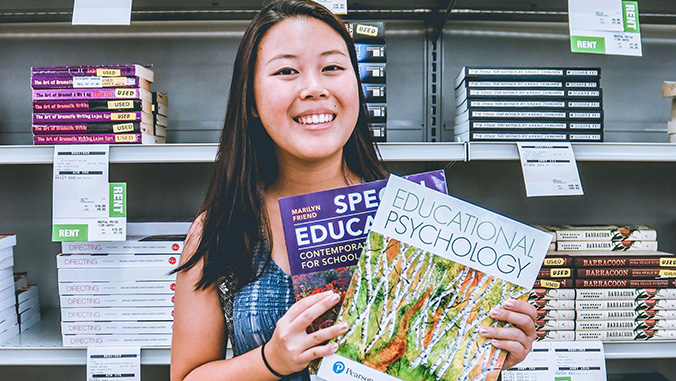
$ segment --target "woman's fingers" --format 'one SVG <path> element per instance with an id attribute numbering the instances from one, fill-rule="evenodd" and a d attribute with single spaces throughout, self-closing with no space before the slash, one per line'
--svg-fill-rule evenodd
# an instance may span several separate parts
<path id="1" fill-rule="evenodd" d="M 339 299 L 339 295 L 330 290 L 325 292 L 308 296 L 294 303 L 279 321 L 283 323 L 285 322 L 290 324 L 309 309 L 314 306 L 320 301 L 324 299 L 338 297 L 336 304 Z M 321 315 L 320 312 L 317 317 Z M 327 300 L 325 303 L 329 303 Z M 331 304 L 334 305 L 335 303 Z"/>
<path id="2" fill-rule="evenodd" d="M 526 302 L 514 300 L 509 300 L 504 303 L 504 308 L 495 308 L 491 311 L 490 316 L 497 320 L 508 322 L 512 327 L 481 327 L 480 333 L 484 336 L 492 339 L 492 344 L 497 348 L 510 352 L 504 364 L 504 368 L 510 367 L 522 361 L 532 349 L 532 344 L 536 337 L 535 328 L 535 320 L 537 312 L 533 306 Z"/>
<path id="3" fill-rule="evenodd" d="M 330 327 L 321 329 L 312 333 L 307 336 L 307 350 L 299 355 L 299 360 L 303 362 L 309 362 L 317 358 L 327 356 L 334 353 L 338 347 L 338 343 L 329 343 L 325 345 L 319 345 L 344 333 L 349 329 L 349 324 L 342 322 Z"/>
<path id="4" fill-rule="evenodd" d="M 336 293 L 330 292 L 327 296 L 318 300 L 313 300 L 311 305 L 304 305 L 305 309 L 289 322 L 292 329 L 300 329 L 304 330 L 316 319 L 336 305 L 340 300 L 340 295 Z M 302 303 L 307 298 L 301 300 Z"/>

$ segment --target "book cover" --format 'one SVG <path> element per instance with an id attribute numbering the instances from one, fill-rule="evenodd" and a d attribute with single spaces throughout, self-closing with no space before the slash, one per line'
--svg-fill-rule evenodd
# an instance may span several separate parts
<path id="1" fill-rule="evenodd" d="M 119 110 L 126 111 L 142 111 L 148 113 L 152 113 L 152 103 L 138 99 L 118 100 L 104 100 L 92 99 L 90 100 L 33 100 L 33 112 L 42 113 L 71 112 L 94 112 Z"/>
<path id="2" fill-rule="evenodd" d="M 33 135 L 33 141 L 34 145 L 73 144 L 149 144 L 164 143 L 164 138 L 142 133 L 90 133 L 88 134 L 68 134 L 46 135 Z"/>
<path id="3" fill-rule="evenodd" d="M 676 289 L 643 288 L 614 289 L 579 289 L 575 290 L 575 299 L 580 300 L 629 300 L 652 299 L 676 299 Z"/>
<path id="4" fill-rule="evenodd" d="M 136 122 L 117 122 L 119 123 L 109 122 L 94 123 L 88 122 L 83 122 L 79 123 L 51 124 L 32 124 L 32 134 L 37 135 L 64 134 L 110 134 L 143 133 L 147 135 L 152 135 L 154 131 L 152 124 Z"/>
<path id="5" fill-rule="evenodd" d="M 33 123 L 38 124 L 67 123 L 90 122 L 139 122 L 147 124 L 153 124 L 153 115 L 140 111 L 101 111 L 99 112 L 69 112 L 47 113 L 33 113 Z"/>
<path id="6" fill-rule="evenodd" d="M 676 268 L 663 268 L 641 267 L 634 268 L 628 267 L 622 267 L 618 268 L 612 267 L 605 268 L 601 267 L 596 267 L 592 268 L 576 268 L 576 277 L 581 278 L 654 278 L 658 277 L 665 278 L 676 278 Z"/>
<path id="7" fill-rule="evenodd" d="M 537 335 L 536 341 L 550 340 L 565 341 L 571 341 L 575 340 L 575 331 L 555 330 L 536 330 L 536 337 Z"/>
<path id="8" fill-rule="evenodd" d="M 106 346 L 125 346 L 148 347 L 166 347 L 171 345 L 172 334 L 125 334 L 109 335 L 103 334 L 99 335 L 93 334 L 89 335 L 85 334 L 70 335 L 62 334 L 63 347 L 83 347 Z"/>
<path id="9" fill-rule="evenodd" d="M 540 298 L 536 299 L 528 299 L 528 302 L 539 310 L 543 309 L 548 310 L 574 310 L 576 307 L 576 303 L 574 300 L 558 299 L 549 299 Z"/>
<path id="10" fill-rule="evenodd" d="M 172 333 L 173 321 L 104 321 L 102 322 L 61 322 L 61 329 L 63 334 L 135 334 L 142 333 L 146 334 L 167 333 Z"/>
<path id="11" fill-rule="evenodd" d="M 183 248 L 183 243 L 185 239 L 185 235 L 160 235 L 128 236 L 126 241 L 96 242 L 62 242 L 61 249 L 63 253 L 137 253 L 181 253 Z"/>
<path id="12" fill-rule="evenodd" d="M 518 67 L 514 68 L 504 67 L 463 67 L 460 73 L 455 80 L 455 87 L 458 87 L 466 79 L 497 79 L 501 78 L 508 79 L 554 79 L 565 78 L 578 79 L 582 78 L 587 79 L 599 79 L 601 72 L 601 68 L 581 68 L 545 67 Z"/>
<path id="13" fill-rule="evenodd" d="M 347 374 L 356 379 L 391 380 L 436 380 L 480 379 L 496 380 L 507 353 L 493 347 L 490 341 L 477 333 L 482 325 L 499 326 L 503 324 L 490 318 L 489 311 L 510 297 L 526 300 L 551 240 L 551 235 L 471 204 L 392 175 L 389 180 L 341 309 L 339 319 L 349 323 L 350 330 L 336 339 L 339 344 L 337 354 L 323 358 L 318 375 L 327 380 L 344 380 Z"/>
<path id="14" fill-rule="evenodd" d="M 177 274 L 169 274 L 170 269 L 162 267 L 137 268 L 133 267 L 119 267 L 117 268 L 111 267 L 109 268 L 62 268 L 58 269 L 58 282 L 107 281 L 139 281 L 143 280 L 148 281 L 174 281 Z"/>
<path id="15" fill-rule="evenodd" d="M 57 73 L 69 73 L 78 76 L 94 76 L 109 77 L 132 76 L 138 76 L 147 80 L 153 83 L 154 77 L 154 73 L 151 65 L 125 64 L 127 65 L 89 65 L 67 66 L 58 66 L 36 67 L 31 67 L 31 75 Z"/>
<path id="16" fill-rule="evenodd" d="M 310 295 L 332 289 L 343 297 L 351 280 L 354 269 L 373 221 L 381 195 L 388 180 L 383 180 L 279 199 L 280 210 L 285 237 L 295 295 L 298 300 Z M 407 176 L 410 180 L 419 183 L 443 193 L 447 193 L 445 172 L 440 170 Z M 340 303 L 330 310 L 312 324 L 310 331 L 329 326 L 335 322 Z"/>
<path id="17" fill-rule="evenodd" d="M 141 88 L 116 88 L 82 89 L 42 89 L 32 90 L 32 100 L 75 99 L 81 100 L 88 99 L 139 99 L 152 102 L 152 96 L 150 92 Z"/>

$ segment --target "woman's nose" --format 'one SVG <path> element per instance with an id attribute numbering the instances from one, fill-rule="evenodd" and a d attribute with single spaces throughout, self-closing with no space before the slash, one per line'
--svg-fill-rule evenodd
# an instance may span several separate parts
<path id="1" fill-rule="evenodd" d="M 300 94 L 301 99 L 319 98 L 328 97 L 328 91 L 322 80 L 321 73 L 307 73 L 307 72 L 303 74 L 302 88 Z"/>

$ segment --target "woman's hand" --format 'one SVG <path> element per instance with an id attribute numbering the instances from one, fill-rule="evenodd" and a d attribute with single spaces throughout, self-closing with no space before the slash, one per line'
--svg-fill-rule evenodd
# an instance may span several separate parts
<path id="1" fill-rule="evenodd" d="M 503 365 L 503 369 L 507 369 L 512 367 L 525 359 L 532 348 L 532 343 L 536 339 L 535 324 L 537 310 L 527 302 L 515 300 L 507 300 L 504 304 L 504 308 L 494 308 L 490 314 L 492 318 L 510 323 L 511 327 L 481 327 L 480 334 L 491 339 L 492 345 L 500 349 L 508 351 L 507 357 Z"/>
<path id="2" fill-rule="evenodd" d="M 297 372 L 305 368 L 312 360 L 335 353 L 338 347 L 338 343 L 321 344 L 347 331 L 348 323 L 340 323 L 333 326 L 321 329 L 310 334 L 306 332 L 307 327 L 317 318 L 330 309 L 340 300 L 340 296 L 332 291 L 322 293 L 309 296 L 295 303 L 279 320 L 272 337 L 265 347 L 265 356 L 272 368 L 279 373 L 285 375 Z"/>

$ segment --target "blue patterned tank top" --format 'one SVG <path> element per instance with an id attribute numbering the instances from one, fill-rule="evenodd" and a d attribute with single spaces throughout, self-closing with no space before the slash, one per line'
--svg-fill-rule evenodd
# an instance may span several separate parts
<path id="1" fill-rule="evenodd" d="M 269 256 L 269 250 L 266 241 L 256 246 L 254 253 L 254 261 L 259 270 L 263 269 L 262 275 L 255 281 L 248 284 L 235 293 L 232 303 L 232 328 L 234 332 L 233 349 L 234 357 L 250 351 L 260 346 L 271 338 L 276 326 L 277 321 L 282 317 L 295 301 L 295 298 L 291 276 L 287 274 L 273 261 L 266 261 Z M 303 371 L 282 379 L 284 381 L 301 381 L 309 379 L 308 371 Z M 218 291 L 225 292 L 221 286 Z M 223 295 L 220 300 L 224 300 Z"/>

